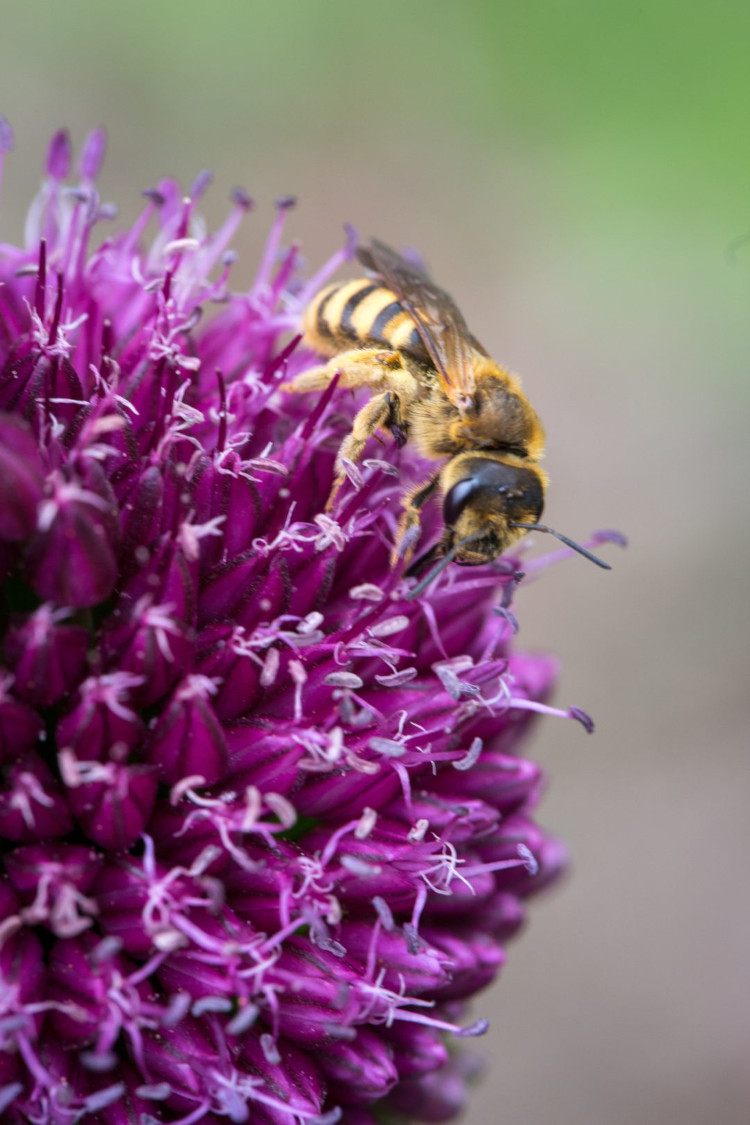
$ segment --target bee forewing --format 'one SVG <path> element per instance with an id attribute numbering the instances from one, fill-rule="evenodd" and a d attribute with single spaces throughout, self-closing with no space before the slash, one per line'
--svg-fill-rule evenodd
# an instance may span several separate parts
<path id="1" fill-rule="evenodd" d="M 379 240 L 372 240 L 370 246 L 358 249 L 359 260 L 368 268 L 375 272 L 395 294 L 415 323 L 426 350 L 438 373 L 443 390 L 451 401 L 460 409 L 475 392 L 475 381 L 473 371 L 472 352 L 486 353 L 470 334 L 464 317 L 449 294 L 433 283 L 426 274 Z"/>

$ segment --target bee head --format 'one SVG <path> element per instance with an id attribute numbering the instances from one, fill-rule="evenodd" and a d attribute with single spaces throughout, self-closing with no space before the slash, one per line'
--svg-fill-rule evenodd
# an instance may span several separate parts
<path id="1" fill-rule="evenodd" d="M 538 521 L 543 511 L 547 477 L 539 467 L 509 454 L 507 460 L 501 462 L 488 455 L 463 458 L 454 466 L 456 478 L 445 495 L 443 509 L 445 527 L 442 539 L 406 571 L 409 576 L 421 576 L 417 584 L 406 596 L 414 600 L 452 562 L 471 566 L 491 562 L 530 529 L 549 534 L 603 569 L 610 569 L 610 565 L 573 540 Z"/>
<path id="2" fill-rule="evenodd" d="M 537 524 L 544 506 L 545 477 L 538 468 L 496 460 L 489 457 L 477 457 L 461 462 L 462 474 L 445 495 L 443 513 L 447 535 L 452 542 L 468 541 L 456 551 L 455 561 L 464 565 L 479 565 L 495 558 L 523 534 L 514 524 Z"/>

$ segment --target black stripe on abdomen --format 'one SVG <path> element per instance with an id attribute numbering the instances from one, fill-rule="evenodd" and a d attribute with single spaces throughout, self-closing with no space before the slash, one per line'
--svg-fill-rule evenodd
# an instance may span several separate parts
<path id="1" fill-rule="evenodd" d="M 346 303 L 341 316 L 340 325 L 340 331 L 345 335 L 355 338 L 357 338 L 357 333 L 352 320 L 353 314 L 362 301 L 377 289 L 379 285 L 375 283 L 365 285 L 358 291 L 352 295 Z"/>
<path id="2" fill-rule="evenodd" d="M 372 339 L 379 342 L 388 342 L 384 335 L 384 331 L 390 321 L 402 311 L 402 307 L 398 301 L 393 301 L 387 305 L 379 312 L 367 334 Z"/>
<path id="3" fill-rule="evenodd" d="M 401 350 L 423 362 L 431 363 L 430 359 L 416 325 L 410 334 L 406 343 L 401 346 Z"/>
<path id="4" fill-rule="evenodd" d="M 325 317 L 325 309 L 331 299 L 338 290 L 335 288 L 328 292 L 318 306 L 315 321 L 315 326 L 320 336 L 324 339 L 332 339 L 333 333 Z"/>

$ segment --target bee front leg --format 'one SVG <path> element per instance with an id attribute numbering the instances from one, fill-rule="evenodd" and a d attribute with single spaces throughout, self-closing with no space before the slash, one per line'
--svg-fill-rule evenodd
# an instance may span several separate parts
<path id="1" fill-rule="evenodd" d="M 401 558 L 407 566 L 413 554 L 419 535 L 422 508 L 435 492 L 440 482 L 441 473 L 439 471 L 425 483 L 417 485 L 404 496 L 402 502 L 404 509 L 399 521 L 395 543 L 391 555 L 391 566 L 395 567 Z"/>
<path id="2" fill-rule="evenodd" d="M 337 492 L 346 478 L 345 459 L 357 463 L 361 458 L 368 440 L 382 427 L 396 430 L 396 440 L 403 444 L 397 435 L 403 435 L 405 423 L 398 395 L 391 391 L 387 391 L 370 400 L 355 416 L 351 433 L 345 438 L 340 447 L 336 458 L 335 467 L 336 477 L 326 505 L 327 512 L 332 508 Z"/>

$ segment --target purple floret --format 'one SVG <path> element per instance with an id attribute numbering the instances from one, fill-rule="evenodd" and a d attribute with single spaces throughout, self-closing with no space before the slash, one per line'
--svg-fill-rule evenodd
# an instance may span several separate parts
<path id="1" fill-rule="evenodd" d="M 519 578 L 517 558 L 474 570 L 450 567 L 413 599 L 414 581 L 388 565 L 403 488 L 425 471 L 409 447 L 378 449 L 325 512 L 336 452 L 354 412 L 352 397 L 334 388 L 320 396 L 286 396 L 279 385 L 317 361 L 300 343 L 299 324 L 306 302 L 353 252 L 353 240 L 306 282 L 297 248 L 281 248 L 291 197 L 280 200 L 255 283 L 246 293 L 230 292 L 231 242 L 252 201 L 240 190 L 220 231 L 207 235 L 195 205 L 210 179 L 202 173 L 188 198 L 171 179 L 158 183 L 133 226 L 93 241 L 94 226 L 113 214 L 95 190 L 106 138 L 97 130 L 85 143 L 77 186 L 66 187 L 73 155 L 66 132 L 54 136 L 22 247 L 0 245 L 0 835 L 3 842 L 0 929 L 0 1112 L 3 1122 L 60 1125 L 250 1122 L 273 1125 L 373 1125 L 382 1109 L 440 1122 L 462 1109 L 471 1068 L 451 1040 L 483 1033 L 486 1024 L 467 1015 L 467 1000 L 494 979 L 523 920 L 523 901 L 559 874 L 565 852 L 531 820 L 542 782 L 539 768 L 521 757 L 536 711 L 589 719 L 548 705 L 556 662 L 516 651 L 509 603 Z M 424 543 L 438 534 L 437 512 L 426 513 Z M 13 138 L 0 122 L 0 162 Z"/>

